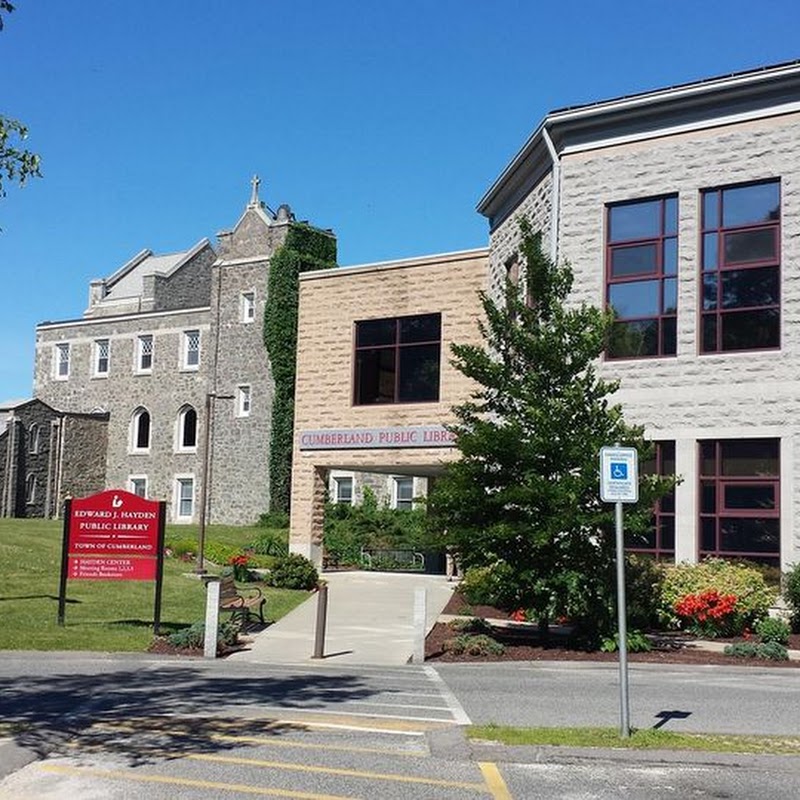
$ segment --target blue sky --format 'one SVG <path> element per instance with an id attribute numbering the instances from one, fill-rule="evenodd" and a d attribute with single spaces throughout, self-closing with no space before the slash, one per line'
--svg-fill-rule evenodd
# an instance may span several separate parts
<path id="1" fill-rule="evenodd" d="M 0 35 L 0 113 L 23 120 L 30 128 L 28 146 L 41 154 L 43 177 L 0 200 L 0 400 L 31 396 L 35 323 L 80 316 L 86 307 L 89 280 L 110 274 L 143 247 L 162 254 L 184 249 L 235 224 L 249 196 L 251 175 L 262 176 L 261 197 L 273 208 L 289 202 L 298 217 L 338 233 L 339 263 L 346 265 L 485 246 L 488 225 L 475 211 L 476 202 L 549 110 L 800 58 L 800 5 L 794 0 L 757 4 L 750 2 L 536 2 L 532 0 L 405 0 L 353 1 L 183 0 L 14 0 L 17 6 Z"/>

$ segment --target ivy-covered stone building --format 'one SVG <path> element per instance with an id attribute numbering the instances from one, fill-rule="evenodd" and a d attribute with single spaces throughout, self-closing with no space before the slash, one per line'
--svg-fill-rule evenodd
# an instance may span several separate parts
<path id="1" fill-rule="evenodd" d="M 325 241 L 335 263 L 335 235 L 297 221 L 286 204 L 272 212 L 258 197 L 258 179 L 254 179 L 250 201 L 232 229 L 218 234 L 216 246 L 204 238 L 186 251 L 159 256 L 145 249 L 108 277 L 90 282 L 88 306 L 80 317 L 37 325 L 34 394 L 45 405 L 73 415 L 103 415 L 107 420 L 107 442 L 103 454 L 102 479 L 94 489 L 120 486 L 145 497 L 168 500 L 170 522 L 197 522 L 206 479 L 207 522 L 252 523 L 270 507 L 270 472 L 275 384 L 264 338 L 264 319 L 271 261 L 296 229 L 305 236 Z M 35 509 L 45 516 L 54 516 L 67 493 L 63 485 L 47 507 Z M 97 446 L 92 436 L 70 444 L 74 457 Z M 206 460 L 206 443 L 213 458 Z"/>

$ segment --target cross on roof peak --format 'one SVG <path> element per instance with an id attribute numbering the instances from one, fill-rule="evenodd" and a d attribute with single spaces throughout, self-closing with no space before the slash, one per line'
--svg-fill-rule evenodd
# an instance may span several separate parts
<path id="1" fill-rule="evenodd" d="M 249 206 L 257 206 L 259 203 L 258 191 L 261 182 L 257 174 L 252 177 L 251 182 L 252 189 L 250 201 Z"/>

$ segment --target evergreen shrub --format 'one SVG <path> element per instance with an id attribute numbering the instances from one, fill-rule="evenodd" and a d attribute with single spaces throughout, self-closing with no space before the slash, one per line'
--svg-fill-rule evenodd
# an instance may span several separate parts
<path id="1" fill-rule="evenodd" d="M 792 628 L 795 632 L 800 632 L 800 563 L 793 565 L 784 576 L 784 583 L 783 596 L 792 612 L 791 622 Z"/>
<path id="2" fill-rule="evenodd" d="M 299 554 L 292 553 L 278 560 L 273 567 L 268 577 L 269 584 L 277 588 L 309 590 L 316 588 L 319 582 L 319 575 L 315 566 L 310 560 Z"/>
<path id="3" fill-rule="evenodd" d="M 788 645 L 791 630 L 789 624 L 780 619 L 771 617 L 766 617 L 757 623 L 755 631 L 762 643 L 775 642 L 784 646 Z"/>

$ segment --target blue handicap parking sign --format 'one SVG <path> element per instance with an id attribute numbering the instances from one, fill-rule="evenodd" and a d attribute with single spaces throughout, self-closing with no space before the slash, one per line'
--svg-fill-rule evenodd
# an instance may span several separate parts
<path id="1" fill-rule="evenodd" d="M 610 476 L 612 480 L 628 480 L 628 464 L 625 462 L 610 462 L 609 466 L 610 468 Z"/>

